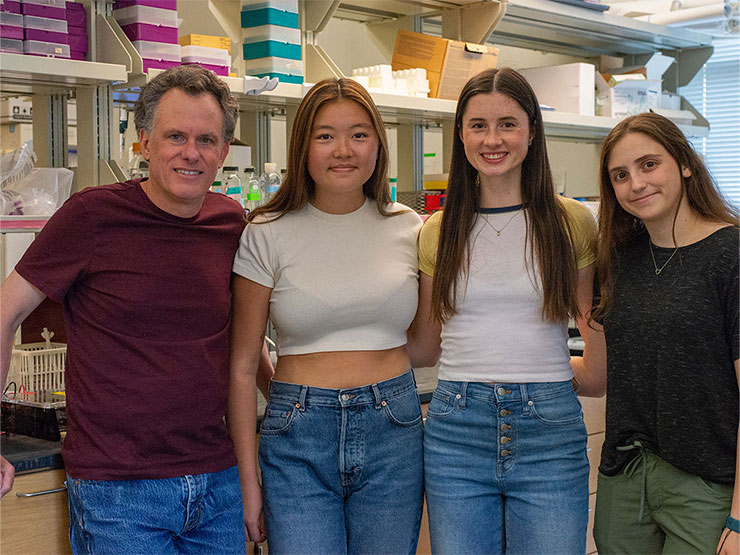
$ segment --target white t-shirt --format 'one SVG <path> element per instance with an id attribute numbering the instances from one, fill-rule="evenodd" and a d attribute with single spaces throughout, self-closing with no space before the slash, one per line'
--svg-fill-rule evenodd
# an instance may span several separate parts
<path id="1" fill-rule="evenodd" d="M 262 285 L 273 289 L 270 300 L 270 318 L 277 331 L 278 356 L 333 351 L 383 350 L 406 345 L 406 332 L 415 315 L 418 302 L 417 236 L 421 225 L 421 218 L 413 210 L 391 217 L 381 215 L 374 200 L 367 199 L 362 207 L 352 213 L 338 215 L 322 212 L 309 203 L 303 208 L 271 221 L 268 214 L 245 227 L 233 267 L 235 273 Z M 394 202 L 387 207 L 390 213 L 408 208 Z"/>
<path id="2" fill-rule="evenodd" d="M 543 302 L 538 268 L 526 265 L 526 221 L 523 211 L 511 210 L 479 215 L 470 234 L 471 254 L 469 277 L 466 284 L 464 277 L 459 281 L 456 302 L 457 312 L 443 326 L 439 378 L 444 380 L 498 383 L 516 383 L 566 381 L 573 376 L 567 344 L 567 321 L 553 323 L 542 319 Z M 596 224 L 588 208 L 575 200 L 558 197 L 568 216 L 579 269 L 596 262 L 592 246 L 596 233 Z M 420 270 L 433 276 L 442 212 L 433 215 L 426 223 L 420 237 Z"/>

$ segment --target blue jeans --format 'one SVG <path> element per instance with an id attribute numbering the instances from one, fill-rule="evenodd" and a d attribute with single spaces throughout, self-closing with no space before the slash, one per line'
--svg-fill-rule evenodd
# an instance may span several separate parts
<path id="1" fill-rule="evenodd" d="M 77 479 L 67 476 L 71 547 L 74 554 L 141 553 L 163 554 L 168 553 L 245 553 L 246 547 L 240 485 L 237 467 L 232 467 L 220 472 L 163 479 L 121 480 L 94 481 Z"/>
<path id="2" fill-rule="evenodd" d="M 390 553 L 394 554 L 415 553 L 419 532 L 423 502 L 423 428 L 420 404 L 412 371 L 373 385 L 349 389 L 326 389 L 273 381 L 260 432 L 259 460 L 262 474 L 265 520 L 270 554 L 297 553 Z"/>
<path id="3" fill-rule="evenodd" d="M 586 452 L 587 437 L 580 404 L 570 382 L 511 384 L 486 384 L 440 380 L 428 408 L 424 442 L 425 481 L 432 551 L 441 554 L 476 553 L 585 554 L 588 513 L 588 482 L 589 468 Z"/>

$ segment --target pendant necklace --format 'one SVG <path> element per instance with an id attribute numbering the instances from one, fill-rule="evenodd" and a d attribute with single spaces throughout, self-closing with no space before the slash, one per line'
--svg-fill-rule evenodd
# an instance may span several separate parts
<path id="1" fill-rule="evenodd" d="M 484 217 L 483 219 L 485 223 L 495 231 L 497 236 L 500 236 L 504 230 L 522 210 L 521 205 L 517 205 L 507 209 L 506 208 L 501 210 L 497 209 L 481 209 L 482 214 Z M 513 213 L 503 226 L 499 229 L 494 226 L 485 216 L 489 214 L 492 214 L 504 212 L 508 212 L 511 208 L 515 208 Z"/>
<path id="2" fill-rule="evenodd" d="M 652 242 L 649 238 L 649 244 L 651 256 L 654 267 L 655 275 L 659 275 L 668 264 L 678 251 L 679 247 L 677 246 L 672 253 L 666 262 L 659 268 L 657 265 L 654 254 L 652 246 Z"/>

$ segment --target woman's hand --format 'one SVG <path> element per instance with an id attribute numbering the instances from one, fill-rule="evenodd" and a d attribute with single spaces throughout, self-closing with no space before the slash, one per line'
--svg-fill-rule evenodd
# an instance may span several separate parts
<path id="1" fill-rule="evenodd" d="M 262 494 L 260 485 L 258 483 L 252 486 L 243 487 L 243 495 L 244 519 L 247 542 L 254 542 L 259 543 L 265 541 L 265 531 L 263 509 Z"/>

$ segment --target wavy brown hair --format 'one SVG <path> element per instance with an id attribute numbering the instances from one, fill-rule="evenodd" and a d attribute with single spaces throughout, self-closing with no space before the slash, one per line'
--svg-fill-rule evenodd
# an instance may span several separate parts
<path id="1" fill-rule="evenodd" d="M 648 112 L 626 118 L 615 126 L 604 141 L 600 158 L 600 197 L 597 267 L 602 297 L 592 316 L 598 319 L 605 317 L 613 299 L 614 275 L 614 263 L 618 250 L 628 244 L 645 230 L 643 222 L 623 209 L 616 198 L 608 170 L 609 160 L 616 145 L 629 134 L 640 133 L 662 145 L 680 168 L 689 168 L 691 175 L 685 178 L 680 171 L 682 182 L 682 197 L 686 197 L 690 208 L 696 215 L 708 221 L 739 225 L 739 216 L 737 208 L 729 204 L 719 192 L 713 179 L 700 156 L 678 127 L 668 119 L 660 115 Z M 677 207 L 673 222 L 674 240 L 675 244 L 675 224 L 678 211 Z"/>
<path id="2" fill-rule="evenodd" d="M 432 315 L 442 323 L 456 313 L 456 293 L 461 280 L 466 280 L 470 262 L 470 240 L 471 232 L 480 212 L 480 190 L 476 183 L 479 174 L 467 159 L 461 137 L 463 117 L 470 99 L 478 94 L 502 93 L 516 101 L 528 116 L 532 141 L 522 165 L 521 196 L 527 224 L 527 256 L 529 268 L 538 268 L 543 297 L 542 316 L 545 321 L 559 322 L 578 312 L 576 297 L 577 267 L 575 252 L 569 237 L 569 226 L 564 207 L 556 200 L 546 148 L 543 120 L 535 93 L 524 77 L 513 69 L 505 68 L 485 70 L 469 80 L 460 93 L 455 116 L 453 150 L 446 198 L 442 219 L 432 292 Z"/>
<path id="3" fill-rule="evenodd" d="M 388 212 L 387 207 L 391 200 L 388 176 L 389 157 L 387 136 L 381 115 L 368 92 L 354 80 L 346 79 L 329 78 L 318 82 L 307 93 L 299 106 L 292 129 L 288 157 L 286 176 L 278 191 L 271 200 L 248 215 L 248 221 L 252 221 L 257 215 L 271 213 L 269 220 L 276 219 L 289 212 L 299 210 L 315 196 L 315 184 L 308 170 L 308 158 L 312 129 L 318 110 L 328 103 L 344 99 L 356 102 L 368 113 L 379 140 L 378 155 L 374 172 L 363 185 L 363 192 L 366 197 L 375 200 L 379 212 L 385 216 L 393 216 L 403 212 Z"/>

